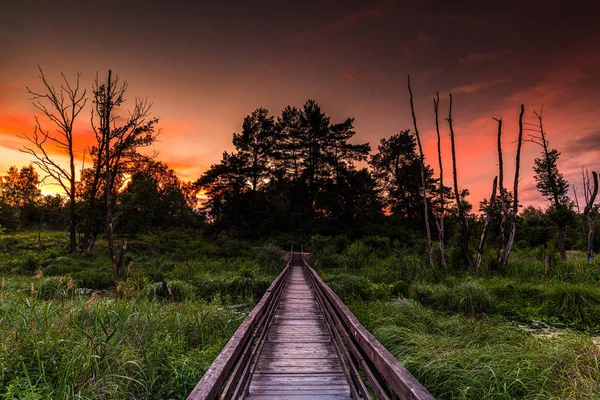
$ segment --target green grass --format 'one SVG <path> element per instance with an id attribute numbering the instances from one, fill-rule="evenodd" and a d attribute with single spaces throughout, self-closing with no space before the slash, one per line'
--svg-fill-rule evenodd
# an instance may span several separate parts
<path id="1" fill-rule="evenodd" d="M 56 301 L 43 300 L 38 297 L 8 292 L 0 303 L 0 389 L 0 398 L 56 399 L 71 398 L 109 398 L 113 399 L 184 398 L 190 392 L 246 315 L 222 306 L 191 302 L 174 303 L 166 305 L 141 299 L 131 301 L 92 297 L 75 296 L 71 299 Z"/>
<path id="2" fill-rule="evenodd" d="M 241 242 L 222 235 L 211 241 L 194 232 L 172 231 L 137 236 L 128 240 L 128 270 L 115 287 L 104 241 L 100 240 L 91 254 L 68 256 L 66 236 L 60 232 L 31 232 L 0 235 L 0 275 L 3 279 L 0 294 L 0 399 L 173 399 L 186 397 L 281 268 L 283 251 L 273 244 Z M 313 265 L 335 292 L 347 303 L 360 320 L 438 399 L 600 399 L 599 347 L 590 339 L 600 332 L 599 264 L 587 264 L 583 255 L 572 251 L 566 264 L 554 260 L 547 275 L 538 250 L 515 250 L 508 269 L 501 275 L 494 271 L 494 253 L 486 254 L 481 275 L 474 278 L 461 269 L 431 271 L 424 256 L 380 238 L 368 238 L 352 243 L 346 239 L 317 237 L 314 244 L 322 249 L 313 253 Z M 167 281 L 173 294 L 172 300 L 165 294 L 162 281 Z"/>
<path id="3" fill-rule="evenodd" d="M 465 268 L 431 271 L 424 254 L 418 255 L 407 249 L 366 245 L 368 240 L 336 247 L 337 240 L 319 238 L 312 263 L 328 284 L 349 306 L 359 319 L 424 385 L 438 399 L 600 399 L 600 347 L 591 340 L 600 336 L 600 310 L 599 263 L 588 264 L 582 252 L 569 252 L 567 263 L 553 259 L 547 272 L 543 262 L 544 250 L 514 250 L 509 267 L 501 274 L 497 270 L 494 251 L 487 252 L 480 276 L 472 277 Z M 359 258 L 355 253 L 359 247 L 365 253 Z"/>
<path id="4" fill-rule="evenodd" d="M 42 232 L 39 241 L 37 232 L 24 232 L 0 236 L 0 275 L 2 282 L 0 293 L 0 399 L 184 399 L 197 383 L 250 310 L 282 268 L 282 250 L 270 244 L 254 245 L 232 241 L 223 236 L 213 242 L 192 232 L 173 231 L 139 236 L 128 241 L 128 271 L 115 288 L 105 242 L 100 240 L 92 253 L 79 256 L 69 256 L 65 234 L 60 232 Z M 170 299 L 164 294 L 162 281 L 167 281 L 175 298 Z"/>
<path id="5" fill-rule="evenodd" d="M 411 300 L 392 302 L 354 302 L 349 306 L 359 319 L 392 354 L 397 357 L 437 399 L 591 399 L 600 397 L 600 367 L 598 363 L 600 349 L 584 334 L 570 333 L 549 339 L 537 337 L 499 318 L 488 318 L 476 319 L 434 311 Z"/>

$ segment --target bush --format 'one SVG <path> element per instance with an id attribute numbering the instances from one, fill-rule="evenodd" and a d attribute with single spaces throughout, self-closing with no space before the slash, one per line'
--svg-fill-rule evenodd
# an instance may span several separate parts
<path id="1" fill-rule="evenodd" d="M 468 315 L 474 315 L 491 312 L 493 303 L 492 298 L 488 292 L 482 287 L 476 283 L 472 282 L 468 282 L 458 285 L 452 292 L 452 303 L 454 311 L 458 311 Z"/>
<path id="2" fill-rule="evenodd" d="M 373 283 L 363 276 L 358 276 L 346 274 L 338 274 L 336 275 L 326 276 L 325 280 L 331 289 L 345 302 L 353 300 L 361 300 L 365 301 L 374 300 L 383 300 L 389 298 L 391 290 L 388 285 L 381 285 Z"/>
<path id="3" fill-rule="evenodd" d="M 356 270 L 370 265 L 372 261 L 371 248 L 362 241 L 359 240 L 352 243 L 347 249 L 345 253 L 345 264 L 347 268 Z"/>
<path id="4" fill-rule="evenodd" d="M 33 273 L 41 266 L 39 254 L 33 251 L 27 251 L 22 255 L 22 259 L 20 267 L 20 273 Z"/>
<path id="5" fill-rule="evenodd" d="M 41 284 L 36 289 L 37 298 L 44 300 L 63 299 L 71 297 L 75 294 L 76 287 L 71 277 L 51 277 L 42 279 Z"/>
<path id="6" fill-rule="evenodd" d="M 397 280 L 392 284 L 391 289 L 391 294 L 394 296 L 401 297 L 405 297 L 408 295 L 409 289 L 409 285 L 405 282 L 402 280 Z"/>
<path id="7" fill-rule="evenodd" d="M 452 294 L 449 288 L 440 284 L 431 285 L 416 283 L 409 288 L 409 295 L 410 297 L 423 305 L 428 306 L 434 309 L 442 311 L 449 311 L 452 307 Z"/>
<path id="8" fill-rule="evenodd" d="M 105 290 L 111 288 L 113 285 L 113 276 L 112 271 L 104 269 L 89 269 L 73 273 L 73 277 L 78 287 L 97 290 Z"/>
<path id="9" fill-rule="evenodd" d="M 193 281 L 198 295 L 201 299 L 208 301 L 216 300 L 226 302 L 245 302 L 249 300 L 256 302 L 262 297 L 270 285 L 272 280 L 270 278 L 261 276 L 255 277 L 247 277 L 227 275 L 220 276 L 196 276 Z"/>
<path id="10" fill-rule="evenodd" d="M 174 280 L 167 283 L 174 297 L 174 300 L 180 302 L 193 300 L 197 297 L 196 292 L 196 288 L 192 285 L 186 282 L 178 280 Z M 167 300 L 167 294 L 163 291 L 164 287 L 162 282 L 157 282 L 150 285 L 146 288 L 148 300 Z"/>
<path id="11" fill-rule="evenodd" d="M 555 285 L 548 290 L 543 310 L 547 316 L 560 318 L 565 321 L 588 324 L 592 323 L 596 325 L 600 324 L 600 289 L 593 287 L 580 284 L 562 284 Z"/>

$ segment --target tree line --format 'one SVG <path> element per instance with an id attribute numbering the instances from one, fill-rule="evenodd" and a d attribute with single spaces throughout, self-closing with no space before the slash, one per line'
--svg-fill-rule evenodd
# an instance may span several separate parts
<path id="1" fill-rule="evenodd" d="M 425 161 L 409 78 L 408 91 L 413 126 L 381 139 L 374 150 L 369 143 L 354 143 L 354 118 L 332 121 L 315 100 L 307 100 L 302 107 L 287 106 L 278 116 L 261 107 L 245 117 L 240 131 L 232 136 L 233 151 L 228 151 L 195 182 L 184 182 L 150 150 L 160 133 L 159 120 L 152 116 L 152 103 L 145 98 L 126 99 L 127 83 L 109 70 L 104 81 L 97 74 L 89 95 L 80 85 L 80 75 L 70 82 L 64 74 L 58 87 L 50 83 L 40 67 L 41 91 L 27 89 L 38 112 L 33 132 L 23 135 L 23 151 L 32 156 L 32 165 L 21 168 L 11 167 L 0 183 L 0 225 L 8 229 L 39 227 L 68 228 L 70 252 L 76 254 L 90 252 L 99 234 L 106 237 L 115 277 L 123 270 L 128 236 L 154 229 L 190 227 L 209 235 L 227 234 L 234 237 L 257 238 L 278 236 L 305 237 L 314 234 L 354 236 L 377 235 L 400 239 L 409 246 L 424 246 L 431 268 L 447 268 L 449 263 L 467 266 L 474 274 L 479 272 L 486 242 L 497 248 L 497 269 L 502 270 L 508 261 L 512 246 L 517 242 L 533 246 L 553 242 L 564 260 L 567 248 L 586 247 L 590 263 L 594 259 L 597 182 L 597 172 L 582 170 L 584 205 L 580 208 L 575 184 L 570 186 L 558 168 L 559 151 L 551 148 L 543 122 L 543 110 L 533 112 L 534 124 L 524 122 L 524 105 L 520 108 L 514 183 L 511 191 L 505 186 L 501 119 L 497 119 L 498 175 L 492 179 L 491 196 L 481 202 L 479 216 L 467 200 L 468 190 L 460 185 L 456 166 L 459 155 L 452 115 L 453 98 L 450 93 L 448 117 L 441 117 L 439 94 L 431 102 L 437 137 L 437 172 Z M 550 202 L 546 211 L 522 206 L 518 200 L 522 144 L 531 143 L 540 147 L 540 156 L 535 159 L 534 176 L 538 190 Z M 78 121 L 83 110 L 89 110 L 95 142 L 87 148 L 81 161 L 74 150 L 81 147 Z M 448 187 L 443 182 L 442 143 L 449 139 L 452 156 L 452 183 Z M 59 184 L 65 195 L 42 196 L 39 185 L 47 179 Z M 448 245 L 458 250 L 451 261 L 445 251 Z M 198 205 L 199 192 L 207 198 L 204 204 Z M 575 201 L 568 194 L 573 189 Z"/>

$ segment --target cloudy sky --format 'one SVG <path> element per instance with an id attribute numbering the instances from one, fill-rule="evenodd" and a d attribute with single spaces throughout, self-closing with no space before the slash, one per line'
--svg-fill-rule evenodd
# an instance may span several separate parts
<path id="1" fill-rule="evenodd" d="M 600 145 L 600 28 L 596 20 L 600 6 L 548 1 L 460 2 L 421 0 L 402 1 L 312 0 L 301 1 L 132 1 L 21 1 L 0 3 L 0 171 L 31 161 L 18 150 L 24 143 L 17 135 L 33 130 L 35 111 L 24 88 L 40 89 L 36 63 L 40 64 L 49 79 L 57 83 L 62 71 L 70 78 L 81 72 L 83 86 L 89 88 L 97 71 L 102 78 L 110 68 L 129 83 L 129 96 L 147 96 L 153 103 L 153 114 L 161 118 L 162 133 L 157 147 L 160 159 L 171 165 L 184 180 L 193 180 L 220 158 L 223 150 L 231 150 L 231 135 L 240 130 L 243 117 L 262 106 L 276 115 L 287 105 L 301 106 L 309 97 L 318 101 L 334 122 L 355 116 L 356 142 L 370 142 L 374 150 L 381 138 L 412 127 L 406 82 L 407 73 L 411 75 L 417 116 L 428 162 L 438 170 L 432 100 L 437 90 L 442 98 L 441 115 L 448 116 L 448 93 L 453 92 L 460 187 L 469 187 L 473 204 L 489 194 L 497 166 L 495 118 L 503 118 L 507 186 L 512 186 L 519 106 L 525 104 L 525 122 L 534 122 L 532 111 L 544 107 L 544 121 L 551 145 L 562 152 L 560 166 L 569 180 L 579 184 L 581 166 L 597 170 Z M 522 201 L 543 205 L 534 187 L 532 165 L 540 150 L 532 143 L 523 145 Z M 80 153 L 89 141 L 89 113 L 82 114 L 76 139 Z M 445 172 L 451 173 L 448 130 L 445 120 L 442 126 Z"/>

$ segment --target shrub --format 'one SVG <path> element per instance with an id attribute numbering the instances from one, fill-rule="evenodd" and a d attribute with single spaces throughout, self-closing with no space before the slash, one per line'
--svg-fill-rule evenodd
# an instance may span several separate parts
<path id="1" fill-rule="evenodd" d="M 243 278 L 253 278 L 257 276 L 259 272 L 258 266 L 251 263 L 243 263 L 241 267 L 238 270 L 238 275 Z"/>
<path id="2" fill-rule="evenodd" d="M 193 300 L 197 297 L 196 292 L 196 288 L 192 285 L 186 282 L 178 280 L 173 280 L 168 282 L 169 287 L 174 297 L 174 300 L 180 302 Z M 162 282 L 157 282 L 150 285 L 146 288 L 148 300 L 167 300 L 167 294 L 163 291 L 164 287 Z"/>
<path id="3" fill-rule="evenodd" d="M 36 293 L 39 299 L 46 300 L 71 298 L 75 293 L 76 287 L 71 277 L 51 277 L 49 278 L 43 278 L 39 287 L 36 287 L 37 292 Z"/>
<path id="4" fill-rule="evenodd" d="M 359 269 L 370 265 L 372 260 L 371 249 L 368 245 L 366 245 L 361 239 L 352 243 L 347 249 L 345 253 L 345 263 L 348 268 L 353 269 Z"/>
<path id="5" fill-rule="evenodd" d="M 360 300 L 368 301 L 369 300 L 384 300 L 390 296 L 390 288 L 388 285 L 382 284 L 381 285 L 373 283 L 363 276 L 358 276 L 347 274 L 338 274 L 336 275 L 326 276 L 325 280 L 329 286 L 343 301 Z"/>
<path id="6" fill-rule="evenodd" d="M 550 288 L 546 295 L 546 300 L 542 310 L 547 316 L 556 317 L 570 322 L 590 324 L 589 323 L 600 324 L 600 289 L 593 287 L 580 284 L 557 284 Z"/>
<path id="7" fill-rule="evenodd" d="M 405 282 L 402 280 L 397 280 L 392 284 L 391 289 L 391 294 L 394 296 L 401 297 L 405 297 L 408 295 L 409 289 L 409 285 Z"/>
<path id="8" fill-rule="evenodd" d="M 194 282 L 198 296 L 207 301 L 211 301 L 217 298 L 221 301 L 226 302 L 245 302 L 249 300 L 258 301 L 264 294 L 271 283 L 271 279 L 263 276 L 253 277 L 232 276 L 228 274 L 220 276 L 199 276 L 195 277 Z"/>
<path id="9" fill-rule="evenodd" d="M 491 312 L 492 307 L 492 298 L 488 292 L 482 287 L 476 283 L 472 282 L 467 282 L 459 285 L 452 292 L 452 301 L 453 309 L 468 315 L 474 315 Z"/>
<path id="10" fill-rule="evenodd" d="M 105 269 L 89 269 L 73 273 L 73 277 L 78 287 L 97 290 L 105 290 L 111 288 L 113 285 L 113 276 L 112 271 Z"/>
<path id="11" fill-rule="evenodd" d="M 443 285 L 439 284 L 430 285 L 417 283 L 413 285 L 409 288 L 409 295 L 410 297 L 423 305 L 428 306 L 434 309 L 442 311 L 449 311 L 452 307 L 452 293 L 449 288 Z"/>
<path id="12" fill-rule="evenodd" d="M 32 251 L 27 251 L 22 255 L 22 259 L 20 267 L 20 273 L 32 273 L 38 269 L 41 265 L 39 256 L 36 252 Z"/>

